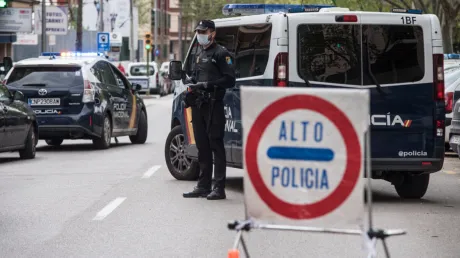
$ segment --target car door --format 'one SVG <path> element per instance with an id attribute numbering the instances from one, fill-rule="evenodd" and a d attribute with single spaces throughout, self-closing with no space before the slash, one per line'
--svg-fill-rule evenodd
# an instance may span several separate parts
<path id="1" fill-rule="evenodd" d="M 27 128 L 27 123 L 26 114 L 21 110 L 20 105 L 23 105 L 12 101 L 12 97 L 9 91 L 6 86 L 0 85 L 0 106 L 4 121 L 4 134 L 2 142 L 8 147 L 20 145 L 24 143 L 25 136 L 25 132 Z"/>
<path id="2" fill-rule="evenodd" d="M 117 116 L 123 133 L 128 133 L 136 129 L 137 124 L 135 112 L 136 112 L 135 107 L 137 105 L 135 97 L 132 91 L 131 85 L 118 69 L 116 69 L 113 65 L 109 64 L 110 68 L 111 68 L 117 83 L 118 90 L 120 91 L 121 95 L 120 101 L 122 101 L 119 107 L 120 107 L 119 113 Z"/>
<path id="3" fill-rule="evenodd" d="M 112 113 L 112 119 L 113 127 L 112 132 L 113 136 L 120 135 L 123 131 L 123 115 L 126 108 L 126 101 L 123 95 L 123 90 L 119 87 L 116 79 L 112 70 L 107 62 L 101 61 L 97 63 L 98 68 L 102 75 L 105 89 L 106 89 L 109 101 L 110 109 Z"/>
<path id="4" fill-rule="evenodd" d="M 243 158 L 243 143 L 242 120 L 241 112 L 240 89 L 241 86 L 272 86 L 271 80 L 267 80 L 265 71 L 268 65 L 272 30 L 272 23 L 265 23 L 263 24 L 253 24 L 250 26 L 239 26 L 236 33 L 237 37 L 237 44 L 235 48 L 235 59 L 236 85 L 231 90 L 233 104 L 232 105 L 232 112 L 230 126 L 229 130 L 231 131 L 233 136 L 232 147 L 232 159 L 235 165 L 242 166 Z"/>
<path id="5" fill-rule="evenodd" d="M 4 141 L 5 139 L 5 126 L 6 122 L 5 115 L 4 107 L 3 103 L 0 102 L 0 149 L 1 149 L 7 146 L 6 145 Z"/>

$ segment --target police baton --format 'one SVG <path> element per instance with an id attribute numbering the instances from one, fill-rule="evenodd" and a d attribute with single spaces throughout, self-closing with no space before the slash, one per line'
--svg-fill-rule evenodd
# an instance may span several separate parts
<path id="1" fill-rule="evenodd" d="M 207 127 L 207 132 L 209 135 L 214 111 L 214 105 L 216 100 L 215 98 L 217 90 L 217 87 L 215 86 L 213 86 L 214 88 L 213 94 L 210 99 L 210 104 L 209 117 Z"/>

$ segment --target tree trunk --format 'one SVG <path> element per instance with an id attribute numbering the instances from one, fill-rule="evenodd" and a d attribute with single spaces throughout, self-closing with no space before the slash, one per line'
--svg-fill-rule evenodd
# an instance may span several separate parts
<path id="1" fill-rule="evenodd" d="M 182 45 L 183 46 L 182 51 L 183 49 L 183 53 L 186 53 L 185 47 L 189 46 L 188 45 L 188 31 L 189 23 L 187 19 L 185 22 L 185 30 L 183 35 L 184 37 Z"/>
<path id="2" fill-rule="evenodd" d="M 82 22 L 83 0 L 79 0 L 78 2 L 77 17 L 76 40 L 76 50 L 77 52 L 81 52 L 82 50 L 82 39 L 83 33 Z"/>
<path id="3" fill-rule="evenodd" d="M 446 23 L 443 24 L 442 29 L 443 44 L 444 49 L 444 53 L 453 53 L 453 41 L 452 41 L 454 25 L 446 22 Z"/>

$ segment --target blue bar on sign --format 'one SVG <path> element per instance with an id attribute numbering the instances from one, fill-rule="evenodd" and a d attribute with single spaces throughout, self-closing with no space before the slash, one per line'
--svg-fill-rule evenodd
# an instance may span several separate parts
<path id="1" fill-rule="evenodd" d="M 326 148 L 310 148 L 298 147 L 276 146 L 272 146 L 267 151 L 267 156 L 271 159 L 291 160 L 306 161 L 320 161 L 324 162 L 333 160 L 334 156 L 334 152 L 330 149 Z"/>

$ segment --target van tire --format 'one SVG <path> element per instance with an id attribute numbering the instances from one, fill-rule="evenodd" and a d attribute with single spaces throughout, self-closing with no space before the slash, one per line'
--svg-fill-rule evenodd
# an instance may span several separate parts
<path id="1" fill-rule="evenodd" d="M 164 152 L 165 156 L 165 160 L 169 171 L 174 178 L 178 180 L 186 180 L 188 181 L 197 180 L 200 171 L 199 166 L 197 161 L 191 160 L 190 166 L 185 170 L 181 172 L 177 167 L 176 169 L 177 163 L 173 164 L 171 159 L 174 152 L 170 149 L 172 149 L 171 144 L 177 145 L 177 139 L 185 139 L 181 126 L 177 125 L 169 133 L 165 143 L 165 147 Z M 185 146 L 175 146 L 183 148 Z M 183 160 L 186 156 L 181 156 Z"/>
<path id="2" fill-rule="evenodd" d="M 93 144 L 96 149 L 107 149 L 110 147 L 112 134 L 112 125 L 110 117 L 108 114 L 105 114 L 103 120 L 103 125 L 101 134 L 100 138 L 97 138 L 93 139 Z"/>
<path id="3" fill-rule="evenodd" d="M 423 174 L 421 175 L 405 175 L 402 183 L 395 186 L 396 191 L 401 198 L 408 199 L 420 199 L 426 194 L 429 184 L 430 174 Z"/>
<path id="4" fill-rule="evenodd" d="M 139 119 L 137 129 L 137 133 L 134 135 L 129 136 L 131 143 L 136 144 L 144 144 L 146 141 L 148 133 L 148 124 L 145 112 L 142 109 Z"/>
<path id="5" fill-rule="evenodd" d="M 25 146 L 23 149 L 19 150 L 19 154 L 21 159 L 34 159 L 36 154 L 36 149 L 37 141 L 36 139 L 37 135 L 35 134 L 34 125 L 32 125 L 29 130 L 27 137 L 25 141 Z"/>
<path id="6" fill-rule="evenodd" d="M 63 143 L 63 139 L 48 139 L 44 141 L 48 144 L 46 145 L 55 146 L 59 146 Z"/>

